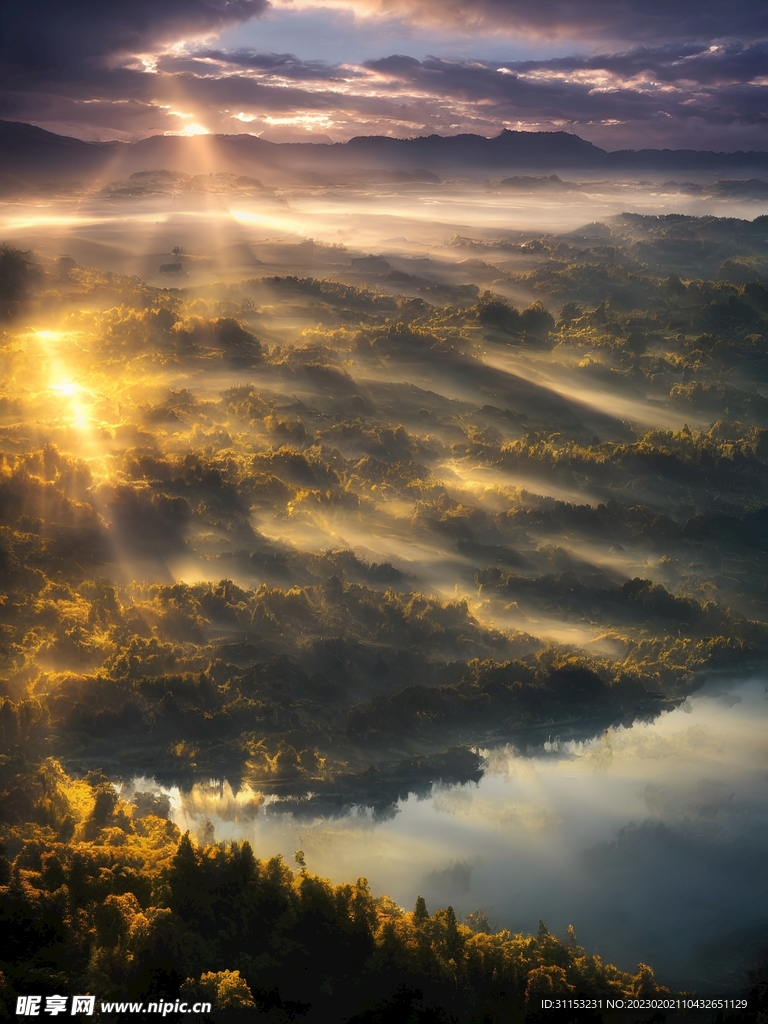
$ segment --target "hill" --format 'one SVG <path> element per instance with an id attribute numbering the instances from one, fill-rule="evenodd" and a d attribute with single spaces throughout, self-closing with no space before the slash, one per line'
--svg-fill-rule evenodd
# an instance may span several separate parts
<path id="1" fill-rule="evenodd" d="M 688 150 L 627 150 L 608 152 L 571 133 L 504 131 L 492 138 L 468 134 L 445 137 L 438 135 L 401 139 L 377 136 L 355 137 L 344 143 L 273 143 L 252 135 L 154 136 L 135 142 L 90 142 L 55 134 L 21 122 L 0 121 L 0 184 L 5 191 L 19 187 L 87 186 L 154 168 L 193 173 L 255 174 L 267 184 L 325 181 L 346 181 L 358 178 L 403 180 L 403 172 L 419 181 L 449 176 L 479 176 L 525 170 L 553 172 L 565 170 L 620 176 L 653 170 L 726 173 L 735 171 L 764 172 L 768 169 L 768 152 L 717 153 Z"/>

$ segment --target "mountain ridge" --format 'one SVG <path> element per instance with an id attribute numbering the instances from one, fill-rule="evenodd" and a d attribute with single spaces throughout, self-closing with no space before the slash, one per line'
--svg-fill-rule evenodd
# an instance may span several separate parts
<path id="1" fill-rule="evenodd" d="M 137 171 L 159 168 L 207 173 L 221 171 L 275 173 L 283 182 L 286 174 L 302 181 L 332 177 L 340 179 L 386 171 L 425 171 L 434 174 L 492 174 L 523 169 L 545 171 L 570 170 L 622 174 L 651 170 L 703 172 L 747 170 L 768 171 L 768 151 L 728 152 L 658 149 L 607 151 L 570 132 L 527 132 L 504 129 L 494 138 L 466 133 L 453 136 L 434 134 L 404 139 L 382 136 L 356 136 L 345 142 L 272 142 L 250 134 L 190 136 L 155 135 L 133 142 L 111 141 L 88 141 L 51 132 L 28 123 L 0 120 L 0 178 L 6 186 L 24 182 L 32 184 L 80 179 L 101 181 L 107 173 L 114 179 Z"/>

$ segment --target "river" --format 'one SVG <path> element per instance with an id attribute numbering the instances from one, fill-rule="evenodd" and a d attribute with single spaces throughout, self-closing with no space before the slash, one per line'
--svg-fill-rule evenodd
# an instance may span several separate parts
<path id="1" fill-rule="evenodd" d="M 540 919 L 560 937 L 572 923 L 581 944 L 627 970 L 641 961 L 651 964 L 661 982 L 702 992 L 732 993 L 740 988 L 760 942 L 768 940 L 768 786 L 768 689 L 763 678 L 735 682 L 713 681 L 652 722 L 614 728 L 585 742 L 561 742 L 555 737 L 529 751 L 506 747 L 485 751 L 489 767 L 479 784 L 434 788 L 428 798 L 401 800 L 393 817 L 381 822 L 363 810 L 339 819 L 295 820 L 289 815 L 270 813 L 269 802 L 252 816 L 224 782 L 201 787 L 186 795 L 171 789 L 172 813 L 180 828 L 199 832 L 206 817 L 213 823 L 217 840 L 248 838 L 261 858 L 280 853 L 292 864 L 295 849 L 303 849 L 309 869 L 338 882 L 365 875 L 375 893 L 387 893 L 409 910 L 420 892 L 431 910 L 451 904 L 459 915 L 482 908 L 493 927 L 535 932 Z"/>

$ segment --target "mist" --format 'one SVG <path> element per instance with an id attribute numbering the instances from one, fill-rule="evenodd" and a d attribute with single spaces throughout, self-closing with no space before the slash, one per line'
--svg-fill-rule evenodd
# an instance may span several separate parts
<path id="1" fill-rule="evenodd" d="M 481 908 L 495 927 L 532 933 L 541 919 L 559 935 L 577 920 L 579 940 L 592 950 L 608 943 L 619 966 L 628 970 L 638 961 L 655 963 L 661 982 L 703 992 L 731 991 L 754 960 L 765 929 L 763 859 L 767 822 L 761 795 L 765 770 L 763 735 L 766 710 L 765 680 L 714 682 L 656 721 L 612 729 L 587 741 L 561 741 L 555 737 L 523 750 L 510 745 L 483 751 L 488 767 L 482 782 L 453 787 L 435 784 L 429 794 L 400 801 L 395 817 L 382 823 L 361 809 L 342 819 L 296 819 L 264 812 L 254 818 L 235 807 L 231 794 L 200 785 L 188 793 L 173 791 L 173 819 L 183 828 L 200 829 L 207 820 L 218 834 L 252 840 L 256 852 L 303 850 L 312 869 L 339 881 L 362 869 L 372 886 L 408 907 L 422 891 L 432 907 L 448 902 L 463 916 Z"/>
<path id="2" fill-rule="evenodd" d="M 662 987 L 742 993 L 762 948 L 766 823 L 762 807 L 768 493 L 768 203 L 761 179 L 723 179 L 707 168 L 675 180 L 495 167 L 478 174 L 335 166 L 281 177 L 280 167 L 144 167 L 115 160 L 94 180 L 17 188 L 1 205 L 0 484 L 3 753 L 56 765 L 61 792 L 94 785 L 112 809 L 97 821 L 82 796 L 28 804 L 54 834 L 118 848 L 120 828 L 155 838 L 166 871 L 181 832 L 214 859 L 232 842 L 250 841 L 257 858 L 280 856 L 339 885 L 365 875 L 375 898 L 409 909 L 421 894 L 431 911 L 450 905 L 460 919 L 527 934 L 541 921 L 629 973 L 649 963 Z M 21 857 L 27 835 L 15 817 L 8 850 Z"/>

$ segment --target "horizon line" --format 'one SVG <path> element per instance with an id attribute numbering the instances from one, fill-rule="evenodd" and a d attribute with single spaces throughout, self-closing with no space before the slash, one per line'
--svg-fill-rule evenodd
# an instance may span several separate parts
<path id="1" fill-rule="evenodd" d="M 32 122 L 0 118 L 0 125 L 16 125 L 33 129 L 56 138 L 65 139 L 91 146 L 134 146 L 153 139 L 174 138 L 189 140 L 205 138 L 233 139 L 248 138 L 257 140 L 271 146 L 305 146 L 332 147 L 345 146 L 354 141 L 376 139 L 405 143 L 437 138 L 445 140 L 463 138 L 481 139 L 490 142 L 498 140 L 505 135 L 561 135 L 576 139 L 598 152 L 610 155 L 620 153 L 699 153 L 720 156 L 751 155 L 768 156 L 768 150 L 723 150 L 661 147 L 647 146 L 636 149 L 623 148 L 608 150 L 589 141 L 576 133 L 562 129 L 511 129 L 503 126 L 496 135 L 488 136 L 470 132 L 460 132 L 450 136 L 435 132 L 423 135 L 399 136 L 378 134 L 364 135 L 355 135 L 343 141 L 317 141 L 309 140 L 274 141 L 257 134 L 248 132 L 227 133 L 221 132 L 202 132 L 191 134 L 168 132 L 147 135 L 130 141 L 118 139 L 94 140 L 52 131 Z"/>

